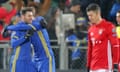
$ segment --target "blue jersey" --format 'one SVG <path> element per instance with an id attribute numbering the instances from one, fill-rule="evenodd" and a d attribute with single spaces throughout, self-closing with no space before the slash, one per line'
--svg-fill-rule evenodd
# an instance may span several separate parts
<path id="1" fill-rule="evenodd" d="M 30 39 L 31 39 L 31 43 L 33 44 L 34 50 L 34 55 L 35 53 L 33 60 L 36 62 L 40 61 L 44 61 L 44 60 L 46 61 L 42 64 L 47 63 L 46 60 L 48 61 L 48 65 L 45 66 L 49 66 L 49 70 L 46 72 L 55 72 L 55 70 L 54 57 L 52 49 L 50 45 L 49 37 L 46 29 L 44 28 L 43 30 L 40 24 L 39 25 L 39 21 L 43 18 L 41 17 L 37 17 L 30 26 L 30 23 L 29 25 L 25 24 L 24 26 L 23 24 L 21 28 L 21 25 L 11 26 L 7 28 L 10 30 L 24 30 L 22 31 L 27 30 L 34 28 L 32 29 L 36 30 L 33 35 Z M 41 71 L 39 70 L 39 72 L 43 72 Z"/>
<path id="2" fill-rule="evenodd" d="M 19 55 L 17 56 L 19 56 L 18 59 L 19 60 L 30 60 L 31 58 L 31 45 L 30 40 L 26 39 L 24 35 L 25 35 L 25 32 L 15 31 L 14 31 L 11 36 L 11 45 L 14 51 L 13 50 L 13 54 L 14 56 L 17 51 Z"/>
<path id="3" fill-rule="evenodd" d="M 21 21 L 17 22 L 19 23 L 15 25 L 11 25 L 7 27 L 7 30 L 16 31 L 24 31 L 32 29 L 32 28 L 37 31 L 37 30 L 41 30 L 42 28 L 40 25 L 39 21 L 44 18 L 42 17 L 38 17 L 34 19 L 32 23 L 33 24 L 27 24 Z M 29 26 L 28 27 L 28 25 L 29 25 Z"/>
<path id="4" fill-rule="evenodd" d="M 11 58 L 12 56 L 11 60 L 12 60 L 10 64 L 11 64 L 10 67 L 11 65 L 10 69 L 10 72 L 36 72 L 35 69 L 34 65 L 33 64 L 31 58 L 32 60 L 31 51 L 31 44 L 30 39 L 26 39 L 25 36 L 26 32 L 22 31 L 14 31 L 13 33 L 12 31 L 11 38 L 11 47 L 13 48 L 13 52 Z"/>
<path id="5" fill-rule="evenodd" d="M 35 57 L 41 59 L 48 58 L 52 55 L 53 56 L 52 48 L 50 47 L 50 43 L 47 31 L 45 30 L 47 29 L 41 29 L 43 30 L 36 31 L 31 38 L 31 41 L 35 50 Z M 38 56 L 40 57 L 37 57 Z"/>

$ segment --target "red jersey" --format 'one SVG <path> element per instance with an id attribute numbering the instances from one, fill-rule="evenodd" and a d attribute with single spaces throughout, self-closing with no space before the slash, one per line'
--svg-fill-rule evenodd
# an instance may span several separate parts
<path id="1" fill-rule="evenodd" d="M 95 24 L 90 27 L 88 31 L 88 49 L 87 56 L 88 54 L 87 59 L 87 68 L 88 66 L 91 70 L 104 69 L 110 69 L 111 71 L 113 64 L 113 62 L 116 62 L 118 58 L 115 56 L 118 55 L 114 52 L 119 50 L 116 49 L 119 49 L 118 41 L 116 36 L 115 27 L 113 24 L 103 19 L 99 24 Z"/>

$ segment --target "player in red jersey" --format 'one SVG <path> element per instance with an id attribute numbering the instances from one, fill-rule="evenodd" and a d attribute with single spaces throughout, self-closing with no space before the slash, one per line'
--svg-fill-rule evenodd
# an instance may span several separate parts
<path id="1" fill-rule="evenodd" d="M 99 5 L 95 4 L 90 4 L 86 9 L 86 11 L 88 16 L 89 22 L 90 20 L 91 25 L 88 31 L 88 45 L 87 60 L 87 64 L 88 72 L 112 72 L 113 70 L 113 64 L 114 62 L 118 62 L 118 52 L 115 51 L 119 51 L 118 48 L 119 50 L 119 46 L 118 41 L 116 35 L 115 27 L 111 22 L 107 21 L 101 17 L 101 11 Z"/>

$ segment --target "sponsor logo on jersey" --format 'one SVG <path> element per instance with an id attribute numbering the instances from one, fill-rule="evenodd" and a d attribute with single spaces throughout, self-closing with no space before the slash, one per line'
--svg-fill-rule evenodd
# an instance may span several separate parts
<path id="1" fill-rule="evenodd" d="M 101 35 L 103 33 L 103 29 L 100 29 L 99 31 L 99 35 Z"/>
<path id="2" fill-rule="evenodd" d="M 93 36 L 95 34 L 92 32 L 91 31 L 90 36 Z"/>

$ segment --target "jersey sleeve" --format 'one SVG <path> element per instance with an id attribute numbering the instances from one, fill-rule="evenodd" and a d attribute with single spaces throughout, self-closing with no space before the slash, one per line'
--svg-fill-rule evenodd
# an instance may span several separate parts
<path id="1" fill-rule="evenodd" d="M 91 58 L 92 54 L 91 56 L 92 52 L 92 41 L 91 43 L 89 32 L 88 34 L 88 42 L 87 55 L 87 67 L 90 68 Z"/>
<path id="2" fill-rule="evenodd" d="M 29 29 L 37 30 L 41 30 L 42 28 L 40 23 L 38 22 L 40 21 L 33 21 L 32 24 L 21 24 L 11 25 L 6 28 L 9 30 L 15 31 L 22 30 L 31 30 Z"/>
<path id="3" fill-rule="evenodd" d="M 17 31 L 20 30 L 28 30 L 32 29 L 32 27 L 27 25 L 11 25 L 7 27 L 7 30 Z"/>
<path id="4" fill-rule="evenodd" d="M 108 36 L 111 44 L 112 50 L 112 54 L 113 58 L 112 56 L 113 60 L 113 63 L 118 63 L 119 59 L 119 41 L 117 37 L 115 26 L 112 24 L 111 23 L 108 27 L 108 31 L 107 29 L 108 33 Z"/>
<path id="5" fill-rule="evenodd" d="M 26 40 L 25 36 L 20 36 L 17 34 L 16 34 L 15 30 L 13 33 L 12 31 L 11 38 L 11 44 L 12 48 L 15 48 L 23 44 L 27 39 Z"/>

